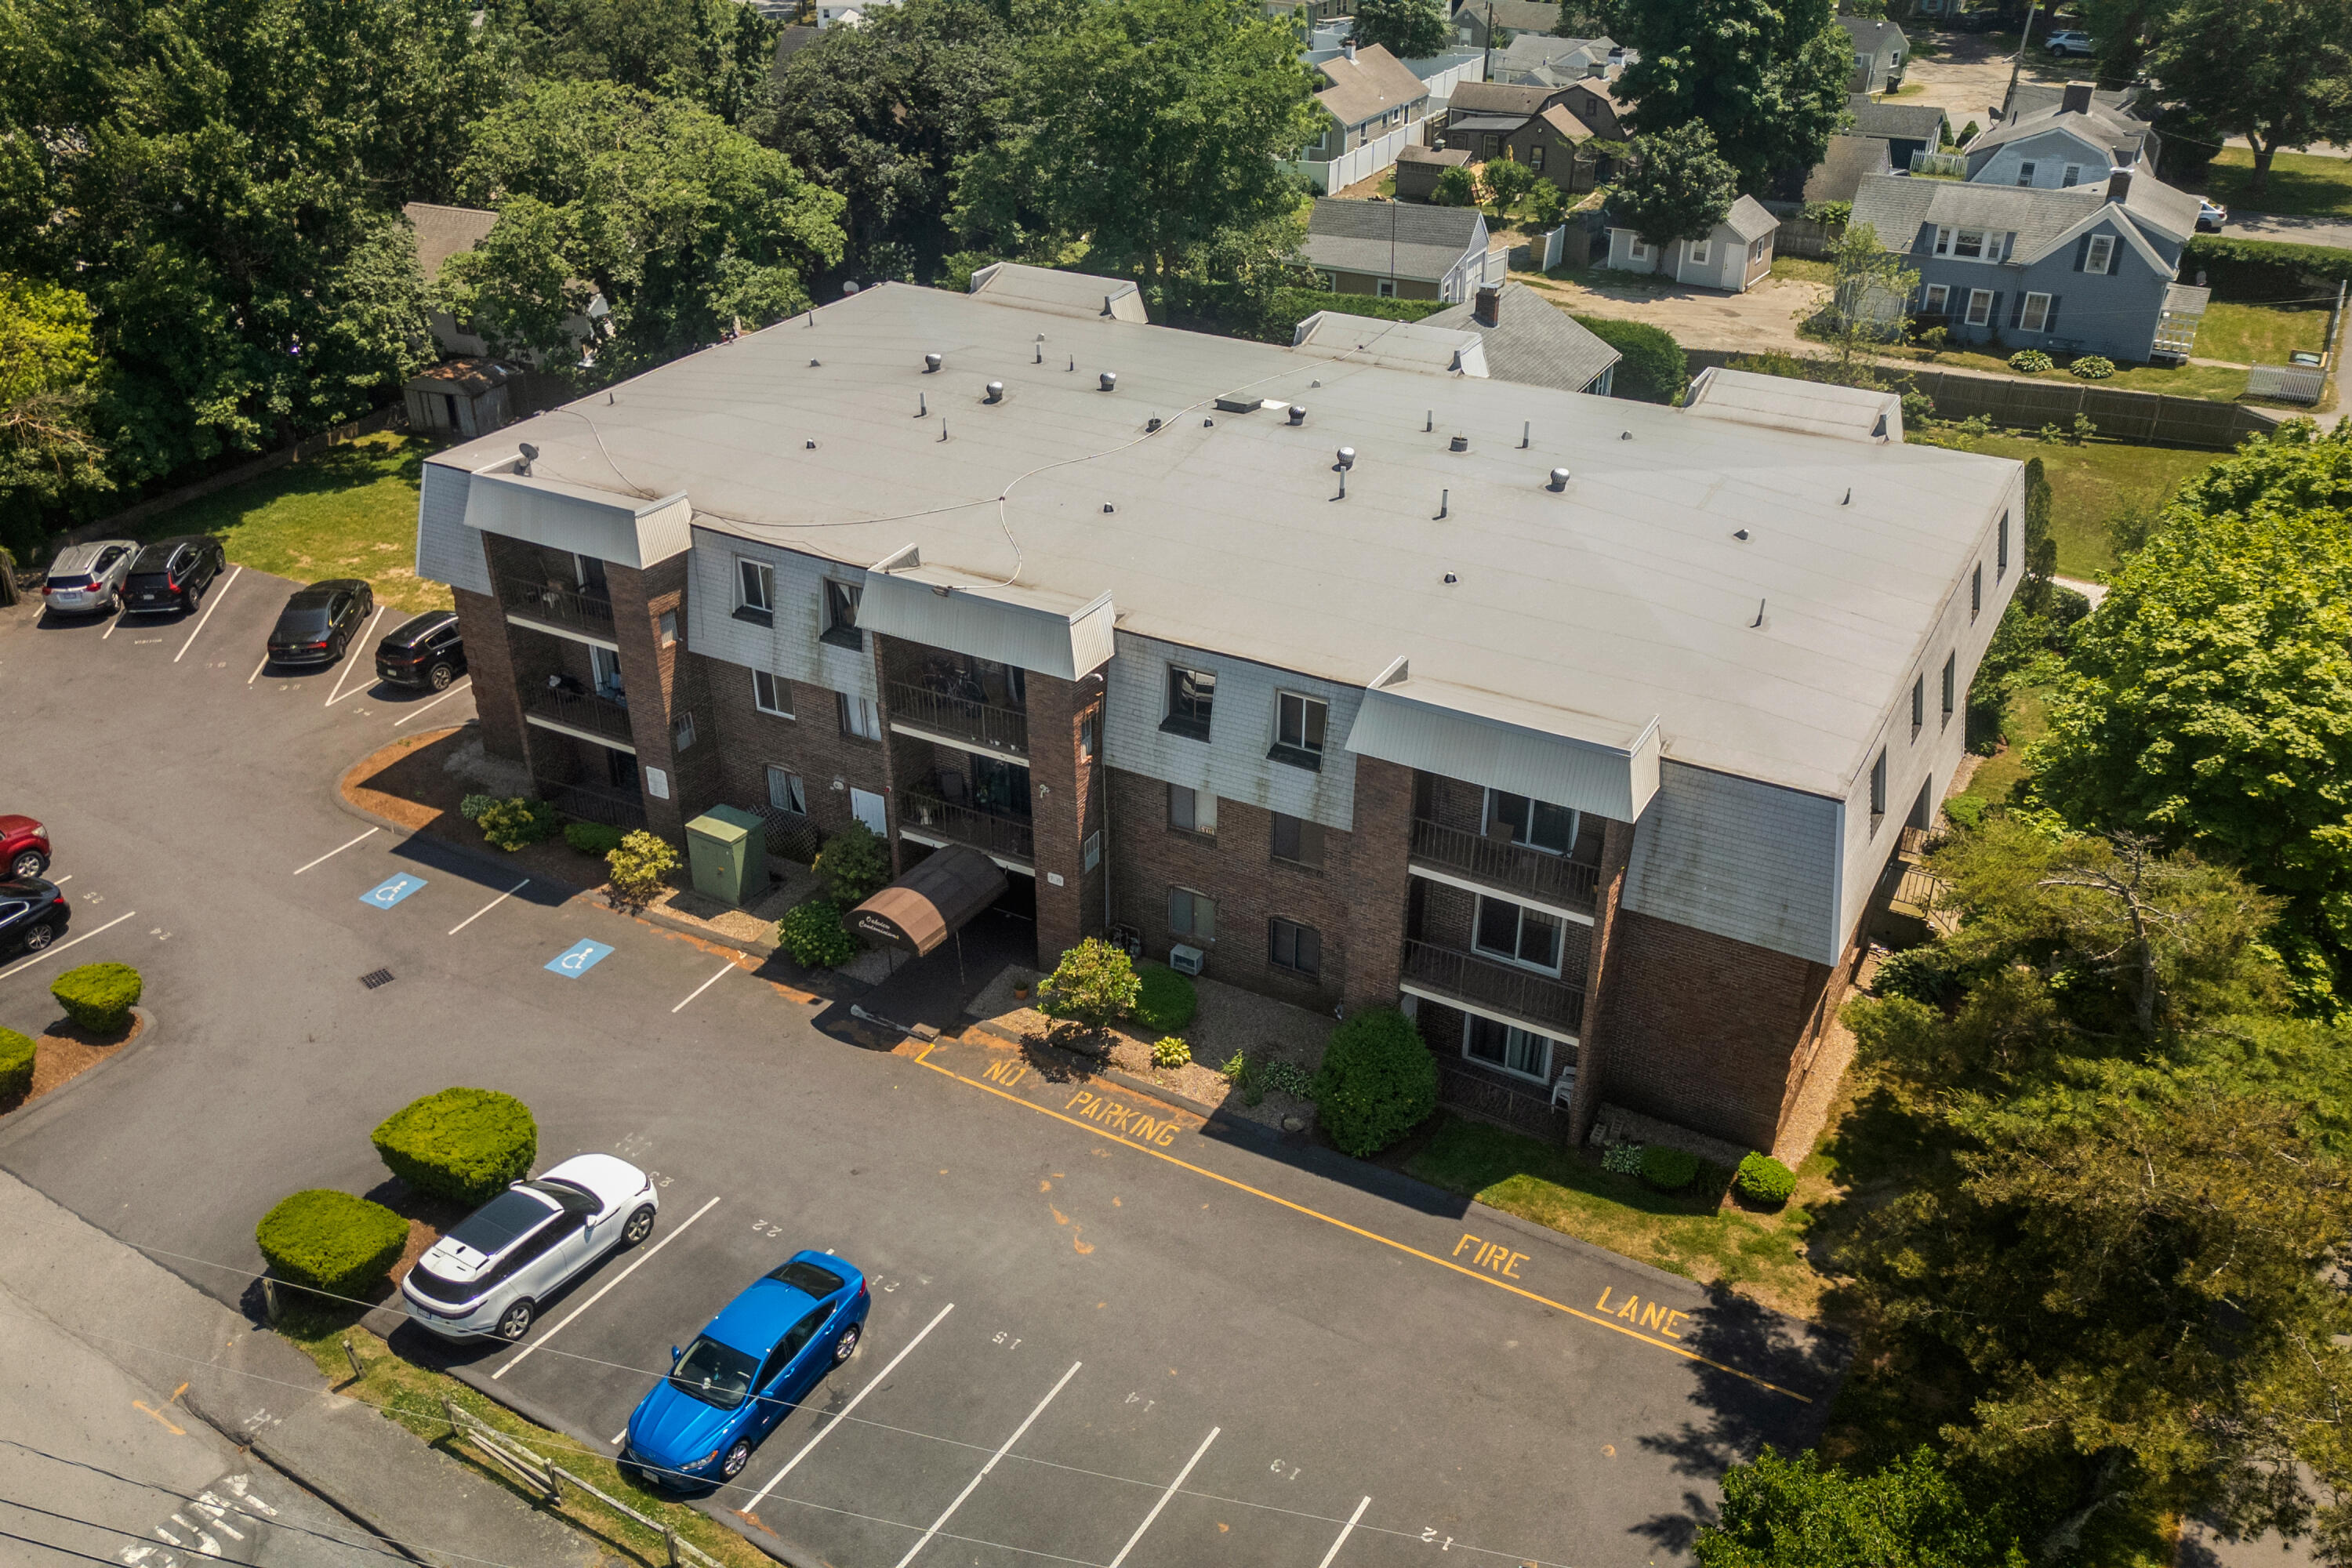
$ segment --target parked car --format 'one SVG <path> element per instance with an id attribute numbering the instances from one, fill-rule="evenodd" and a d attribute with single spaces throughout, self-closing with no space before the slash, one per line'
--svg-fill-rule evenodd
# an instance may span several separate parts
<path id="1" fill-rule="evenodd" d="M 70 918 L 70 907 L 62 892 L 54 883 L 30 877 L 0 880 L 0 958 L 43 951 L 65 935 Z"/>
<path id="2" fill-rule="evenodd" d="M 202 595 L 226 567 L 225 552 L 219 540 L 197 534 L 158 541 L 141 549 L 130 566 L 125 585 L 125 609 L 133 613 L 153 613 L 177 609 L 193 611 L 199 607 Z"/>
<path id="3" fill-rule="evenodd" d="M 268 662 L 276 665 L 328 665 L 340 660 L 373 610 L 373 590 L 363 580 L 329 580 L 298 590 L 290 596 L 268 639 Z"/>
<path id="4" fill-rule="evenodd" d="M 411 1320 L 436 1335 L 456 1340 L 492 1336 L 512 1342 L 527 1333 L 541 1301 L 594 1262 L 615 1249 L 642 1242 L 653 1228 L 659 1201 L 646 1173 L 611 1154 L 589 1153 L 562 1162 L 539 1177 L 516 1184 L 447 1232 L 421 1256 L 401 1282 L 402 1301 Z"/>
<path id="5" fill-rule="evenodd" d="M 2076 30 L 2063 30 L 2051 34 L 2045 38 L 2044 48 L 2053 58 L 2088 58 L 2095 52 L 2087 33 Z"/>
<path id="6" fill-rule="evenodd" d="M 2200 198 L 2199 214 L 2195 223 L 2198 232 L 2220 233 L 2230 217 L 2227 209 L 2219 204 Z"/>
<path id="7" fill-rule="evenodd" d="M 85 614 L 115 611 L 122 605 L 122 584 L 138 547 L 134 541 L 108 540 L 65 547 L 52 563 L 41 589 L 48 609 L 64 613 Z"/>
<path id="8" fill-rule="evenodd" d="M 758 1442 L 832 1369 L 853 1356 L 871 1305 L 868 1285 L 857 1268 L 827 1253 L 803 1250 L 739 1294 L 683 1351 L 672 1347 L 673 1371 L 646 1394 L 630 1416 L 621 1457 L 623 1467 L 654 1484 L 679 1489 L 730 1481 L 741 1473 Z"/>
<path id="9" fill-rule="evenodd" d="M 20 815 L 0 815 L 0 876 L 18 879 L 39 877 L 48 867 L 52 851 L 45 826 L 36 819 Z"/>
<path id="10" fill-rule="evenodd" d="M 428 687 L 436 690 L 446 689 L 467 667 L 458 619 L 454 611 L 437 611 L 417 616 L 385 636 L 378 645 L 374 660 L 379 679 L 397 684 Z"/>

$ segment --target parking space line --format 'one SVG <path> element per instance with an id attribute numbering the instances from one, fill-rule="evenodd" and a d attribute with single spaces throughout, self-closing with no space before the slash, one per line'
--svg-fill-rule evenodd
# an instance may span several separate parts
<path id="1" fill-rule="evenodd" d="M 674 1016 L 737 967 L 730 960 L 680 1003 L 675 1005 L 672 1010 Z"/>
<path id="2" fill-rule="evenodd" d="M 342 686 L 355 666 L 349 660 L 348 649 L 352 646 L 365 644 L 372 638 L 373 629 L 388 606 L 379 605 L 361 636 L 346 646 L 346 663 L 339 677 L 333 691 L 323 706 L 331 707 L 343 697 Z M 353 690 L 352 695 L 366 690 L 365 685 Z"/>
<path id="3" fill-rule="evenodd" d="M 859 1404 L 889 1377 L 898 1365 L 955 1308 L 950 1301 L 905 1346 L 820 1430 L 738 1511 L 748 1516 L 826 1436 L 845 1424 Z"/>
<path id="4" fill-rule="evenodd" d="M 530 879 L 525 878 L 515 885 L 451 929 L 446 934 L 453 936 L 468 925 L 529 885 Z"/>
<path id="5" fill-rule="evenodd" d="M 1367 1509 L 1370 1500 L 1370 1496 L 1364 1496 L 1323 1558 L 1318 1568 L 1328 1568 L 1336 1559 L 1340 1550 Z"/>
<path id="6" fill-rule="evenodd" d="M 67 875 L 52 879 L 52 885 L 60 886 L 73 879 L 71 873 Z"/>
<path id="7" fill-rule="evenodd" d="M 179 663 L 218 606 L 220 599 L 241 574 L 242 568 L 239 564 L 233 570 L 230 577 L 221 587 L 212 599 L 173 662 Z"/>
<path id="8" fill-rule="evenodd" d="M 470 686 L 470 676 L 465 680 L 446 692 L 400 718 L 394 721 L 394 726 L 397 727 L 420 715 L 426 710 L 466 691 Z"/>
<path id="9" fill-rule="evenodd" d="M 490 1375 L 494 1381 L 499 1379 L 524 1361 L 616 1286 L 625 1280 L 721 1200 L 719 1195 L 714 1195 L 685 1221 L 667 1232 L 617 1275 L 530 1344 L 526 1345 Z"/>
<path id="10" fill-rule="evenodd" d="M 47 958 L 51 957 L 84 941 L 100 934 L 135 915 L 137 911 L 132 910 L 95 930 L 45 949 L 23 959 L 5 969 L 0 969 L 0 979 L 4 979 Z"/>
<path id="11" fill-rule="evenodd" d="M 382 830 L 378 827 L 372 827 L 361 835 L 298 868 L 291 874 L 299 875 L 361 842 Z"/>
<path id="12" fill-rule="evenodd" d="M 1054 1386 L 923 1534 L 897 1564 L 897 1568 L 906 1568 L 955 1513 L 1015 1443 L 1019 1440 L 1080 1368 L 1083 1363 L 1074 1362 Z"/>
<path id="13" fill-rule="evenodd" d="M 1131 1550 L 1144 1535 L 1219 1435 L 1222 1428 L 1213 1427 L 1162 1493 L 1107 1568 L 1120 1568 Z"/>
<path id="14" fill-rule="evenodd" d="M 269 656 L 266 652 L 261 660 L 257 663 L 255 670 L 248 678 L 248 688 L 252 687 L 259 675 L 268 665 L 269 660 Z"/>
<path id="15" fill-rule="evenodd" d="M 125 617 L 121 610 L 118 608 L 106 632 L 102 635 L 101 641 L 109 640 L 115 630 L 120 628 Z"/>

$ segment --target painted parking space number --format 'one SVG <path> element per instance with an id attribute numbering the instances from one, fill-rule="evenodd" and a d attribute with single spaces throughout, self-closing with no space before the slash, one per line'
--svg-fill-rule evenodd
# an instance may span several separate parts
<path id="1" fill-rule="evenodd" d="M 1276 1476 L 1286 1480 L 1296 1480 L 1301 1472 L 1300 1467 L 1290 1465 L 1277 1458 L 1270 1464 L 1270 1471 Z"/>
<path id="2" fill-rule="evenodd" d="M 546 963 L 545 968 L 569 977 L 577 978 L 614 951 L 610 945 L 583 940 Z"/>
<path id="3" fill-rule="evenodd" d="M 405 873 L 394 875 L 359 897 L 361 900 L 381 909 L 390 909 L 425 886 L 425 879 Z"/>

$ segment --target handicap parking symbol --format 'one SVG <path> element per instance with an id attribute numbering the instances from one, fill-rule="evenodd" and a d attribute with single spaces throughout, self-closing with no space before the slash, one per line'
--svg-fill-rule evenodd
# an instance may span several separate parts
<path id="1" fill-rule="evenodd" d="M 614 951 L 610 945 L 583 940 L 543 966 L 564 976 L 577 978 Z"/>
<path id="2" fill-rule="evenodd" d="M 381 884 L 360 896 L 361 900 L 381 909 L 389 909 L 424 887 L 426 879 L 403 873 L 394 875 Z"/>

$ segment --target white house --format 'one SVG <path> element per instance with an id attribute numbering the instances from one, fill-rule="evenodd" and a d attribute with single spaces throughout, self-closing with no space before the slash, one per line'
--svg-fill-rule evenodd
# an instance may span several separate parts
<path id="1" fill-rule="evenodd" d="M 1644 241 L 1631 228 L 1611 227 L 1607 268 L 1668 277 L 1676 282 L 1741 293 L 1769 272 L 1779 220 L 1754 197 L 1742 195 L 1706 237 L 1659 247 Z"/>

